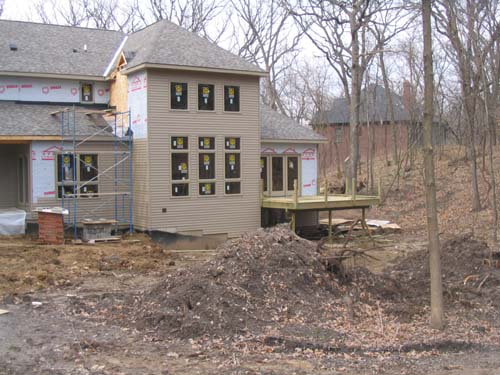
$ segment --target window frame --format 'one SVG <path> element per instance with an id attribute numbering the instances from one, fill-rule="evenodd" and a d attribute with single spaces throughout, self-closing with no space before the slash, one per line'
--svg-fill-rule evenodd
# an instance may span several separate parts
<path id="1" fill-rule="evenodd" d="M 242 140 L 241 136 L 225 136 L 224 141 L 224 159 L 223 163 L 224 167 L 224 196 L 235 196 L 242 195 L 242 177 L 243 173 L 242 162 Z M 239 154 L 239 178 L 226 178 L 226 156 L 229 154 Z M 227 193 L 227 183 L 239 182 L 240 189 L 240 193 Z M 236 149 L 232 149 L 226 148 L 226 144 L 227 140 L 233 138 L 237 139 L 236 143 L 239 147 Z"/>
<path id="2" fill-rule="evenodd" d="M 239 85 L 234 85 L 224 84 L 223 87 L 223 106 L 224 112 L 231 113 L 241 113 L 241 86 Z M 227 92 L 229 92 L 229 88 L 232 88 L 230 87 L 237 88 L 237 95 L 234 96 L 238 98 L 238 110 L 230 110 L 226 109 L 226 89 L 227 87 Z"/>
<path id="3" fill-rule="evenodd" d="M 187 82 L 177 82 L 171 81 L 170 84 L 169 97 L 170 100 L 169 109 L 173 111 L 188 111 L 189 109 L 189 83 Z M 173 86 L 177 84 L 186 85 L 186 101 L 185 108 L 173 108 L 172 103 L 174 97 L 173 93 L 175 90 Z"/>
<path id="4" fill-rule="evenodd" d="M 98 153 L 94 152 L 82 152 L 80 153 L 55 153 L 55 195 L 56 199 L 72 199 L 70 198 L 86 199 L 99 198 L 100 185 L 99 172 L 100 159 Z M 75 179 L 66 181 L 61 173 L 61 181 L 59 181 L 59 173 L 62 171 L 58 164 L 60 159 L 66 155 L 73 156 L 72 164 L 76 168 L 72 173 Z M 84 163 L 83 156 L 90 156 L 95 157 L 97 167 L 91 167 L 96 170 L 96 175 L 88 180 L 81 180 L 81 163 Z M 97 186 L 97 193 L 82 193 L 81 189 L 87 186 Z M 76 195 L 74 190 L 72 194 L 66 195 L 63 191 L 63 187 L 70 187 L 76 190 Z M 59 194 L 59 189 L 61 186 L 61 197 Z"/>
<path id="5" fill-rule="evenodd" d="M 197 86 L 197 100 L 198 104 L 197 107 L 197 111 L 205 113 L 215 112 L 216 110 L 216 87 L 215 83 L 198 83 Z M 203 86 L 212 86 L 213 88 L 212 99 L 213 97 L 213 108 L 211 109 L 204 109 L 200 108 L 200 103 L 201 105 L 200 98 L 200 88 Z"/>
<path id="6" fill-rule="evenodd" d="M 217 155 L 216 150 L 217 146 L 216 137 L 212 136 L 198 136 L 198 151 L 197 155 L 198 175 L 198 196 L 203 197 L 213 197 L 217 196 Z M 205 154 L 212 155 L 213 159 L 213 178 L 201 178 L 200 159 L 201 155 Z M 201 185 L 209 183 L 213 185 L 213 194 L 201 194 Z M 200 139 L 210 138 L 213 142 L 213 147 L 208 149 L 204 148 L 201 148 Z"/>
<path id="7" fill-rule="evenodd" d="M 174 136 L 170 136 L 169 142 L 170 148 L 170 169 L 169 173 L 170 179 L 170 196 L 173 198 L 189 198 L 191 195 L 191 188 L 190 153 L 190 147 L 189 143 L 190 137 L 186 135 L 176 135 Z M 187 170 L 188 178 L 179 180 L 173 178 L 173 164 L 172 159 L 174 154 L 186 154 L 187 158 Z M 172 148 L 172 143 L 174 138 L 186 138 L 187 142 L 186 143 L 187 148 L 180 149 L 176 149 Z M 187 185 L 188 195 L 174 195 L 174 185 Z"/>
<path id="8" fill-rule="evenodd" d="M 80 85 L 79 89 L 80 103 L 85 104 L 91 104 L 95 103 L 95 95 L 94 91 L 95 86 L 94 82 L 88 81 L 81 81 L 79 87 Z M 86 101 L 83 97 L 83 89 L 84 85 L 90 85 L 91 89 L 91 100 Z"/>

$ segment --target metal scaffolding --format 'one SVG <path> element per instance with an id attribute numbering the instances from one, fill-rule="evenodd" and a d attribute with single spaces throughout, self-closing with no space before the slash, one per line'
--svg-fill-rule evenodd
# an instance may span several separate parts
<path id="1" fill-rule="evenodd" d="M 61 115 L 61 145 L 57 155 L 57 163 L 60 167 L 56 194 L 61 200 L 61 206 L 69 210 L 70 214 L 65 219 L 65 229 L 72 228 L 75 239 L 78 235 L 79 221 L 86 218 L 93 219 L 102 218 L 103 212 L 114 217 L 104 217 L 104 219 L 114 220 L 115 231 L 122 229 L 128 229 L 129 233 L 133 232 L 133 209 L 132 140 L 130 111 L 120 112 L 115 112 L 111 110 L 87 110 L 74 107 L 52 113 Z M 106 124 L 97 128 L 92 134 L 81 135 L 78 131 L 78 113 L 86 116 L 99 115 L 106 118 Z M 82 164 L 89 170 L 93 171 L 94 176 L 82 182 L 77 173 L 77 166 Z M 95 149 L 88 143 L 97 140 L 112 143 L 112 147 L 105 150 Z M 97 166 L 93 165 L 82 159 L 80 155 L 97 155 Z M 103 156 L 112 157 L 113 162 L 102 169 L 100 160 Z M 88 192 L 88 188 L 97 185 L 97 192 Z M 113 182 L 105 185 L 103 181 Z M 102 190 L 103 186 L 107 186 L 107 190 Z M 92 198 L 91 204 L 84 204 L 83 202 L 89 203 Z"/>

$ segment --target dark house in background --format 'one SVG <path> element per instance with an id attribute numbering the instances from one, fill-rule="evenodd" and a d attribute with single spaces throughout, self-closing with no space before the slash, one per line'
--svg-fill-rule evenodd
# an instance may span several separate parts
<path id="1" fill-rule="evenodd" d="M 365 164 L 369 155 L 369 133 L 372 133 L 375 157 L 384 157 L 388 160 L 392 160 L 393 140 L 393 129 L 396 128 L 396 140 L 398 151 L 404 153 L 410 145 L 420 146 L 422 142 L 422 120 L 423 114 L 421 109 L 414 98 L 410 84 L 405 82 L 402 96 L 392 93 L 392 104 L 394 115 L 394 124 L 391 119 L 386 91 L 383 86 L 373 84 L 362 90 L 361 94 L 359 140 L 360 152 L 360 162 Z M 333 102 L 330 110 L 317 113 L 311 123 L 313 128 L 328 139 L 328 143 L 320 145 L 319 152 L 319 167 L 322 172 L 325 168 L 338 170 L 342 168 L 343 163 L 350 153 L 350 141 L 349 122 L 350 114 L 349 101 L 345 98 L 337 98 Z M 446 126 L 441 126 L 436 122 L 434 138 L 435 144 L 441 144 L 446 142 Z"/>

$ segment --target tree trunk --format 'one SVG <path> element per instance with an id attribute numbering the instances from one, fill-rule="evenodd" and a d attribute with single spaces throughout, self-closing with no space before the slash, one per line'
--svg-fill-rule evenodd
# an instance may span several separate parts
<path id="1" fill-rule="evenodd" d="M 433 70 L 432 47 L 431 14 L 431 0 L 422 0 L 423 20 L 424 50 L 424 81 L 425 85 L 424 108 L 424 164 L 425 186 L 427 220 L 429 247 L 430 276 L 431 280 L 431 327 L 437 329 L 442 329 L 444 325 L 444 317 L 441 264 L 439 234 L 437 211 L 435 175 L 434 167 L 432 137 L 433 107 L 433 95 L 434 89 Z"/>
<path id="2" fill-rule="evenodd" d="M 359 141 L 358 132 L 360 115 L 359 115 L 361 83 L 361 74 L 359 60 L 360 60 L 358 30 L 357 10 L 354 8 L 350 15 L 352 51 L 352 68 L 350 111 L 350 164 L 352 184 L 351 188 L 356 190 L 359 160 Z"/>
<path id="3" fill-rule="evenodd" d="M 381 70 L 383 79 L 386 98 L 386 111 L 390 121 L 392 142 L 392 151 L 393 155 L 392 159 L 395 166 L 399 164 L 398 156 L 397 127 L 395 121 L 394 109 L 393 102 L 392 93 L 389 86 L 389 81 L 386 70 L 385 66 L 384 55 L 382 51 L 379 56 Z"/>

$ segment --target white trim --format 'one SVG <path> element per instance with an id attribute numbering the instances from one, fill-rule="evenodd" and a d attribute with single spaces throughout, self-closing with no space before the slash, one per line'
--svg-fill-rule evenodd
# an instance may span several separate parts
<path id="1" fill-rule="evenodd" d="M 106 81 L 107 79 L 106 77 L 100 76 L 87 75 L 67 74 L 44 73 L 30 72 L 20 72 L 4 71 L 0 71 L 0 76 L 28 77 L 37 78 L 48 78 L 69 79 L 76 80 L 99 81 Z"/>
<path id="2" fill-rule="evenodd" d="M 123 40 L 117 50 L 116 50 L 114 55 L 108 66 L 104 72 L 103 77 L 107 77 L 111 70 L 113 65 L 117 59 L 125 44 L 128 38 L 128 36 L 125 36 Z"/>
<path id="3" fill-rule="evenodd" d="M 125 69 L 121 73 L 127 75 L 137 71 L 150 68 L 151 69 L 183 70 L 186 71 L 198 71 L 216 73 L 233 74 L 254 76 L 259 77 L 265 77 L 269 75 L 269 73 L 264 71 L 258 71 L 238 70 L 218 68 L 202 67 L 191 66 L 183 65 L 159 64 L 155 63 L 145 63 L 129 68 L 125 67 Z"/>

